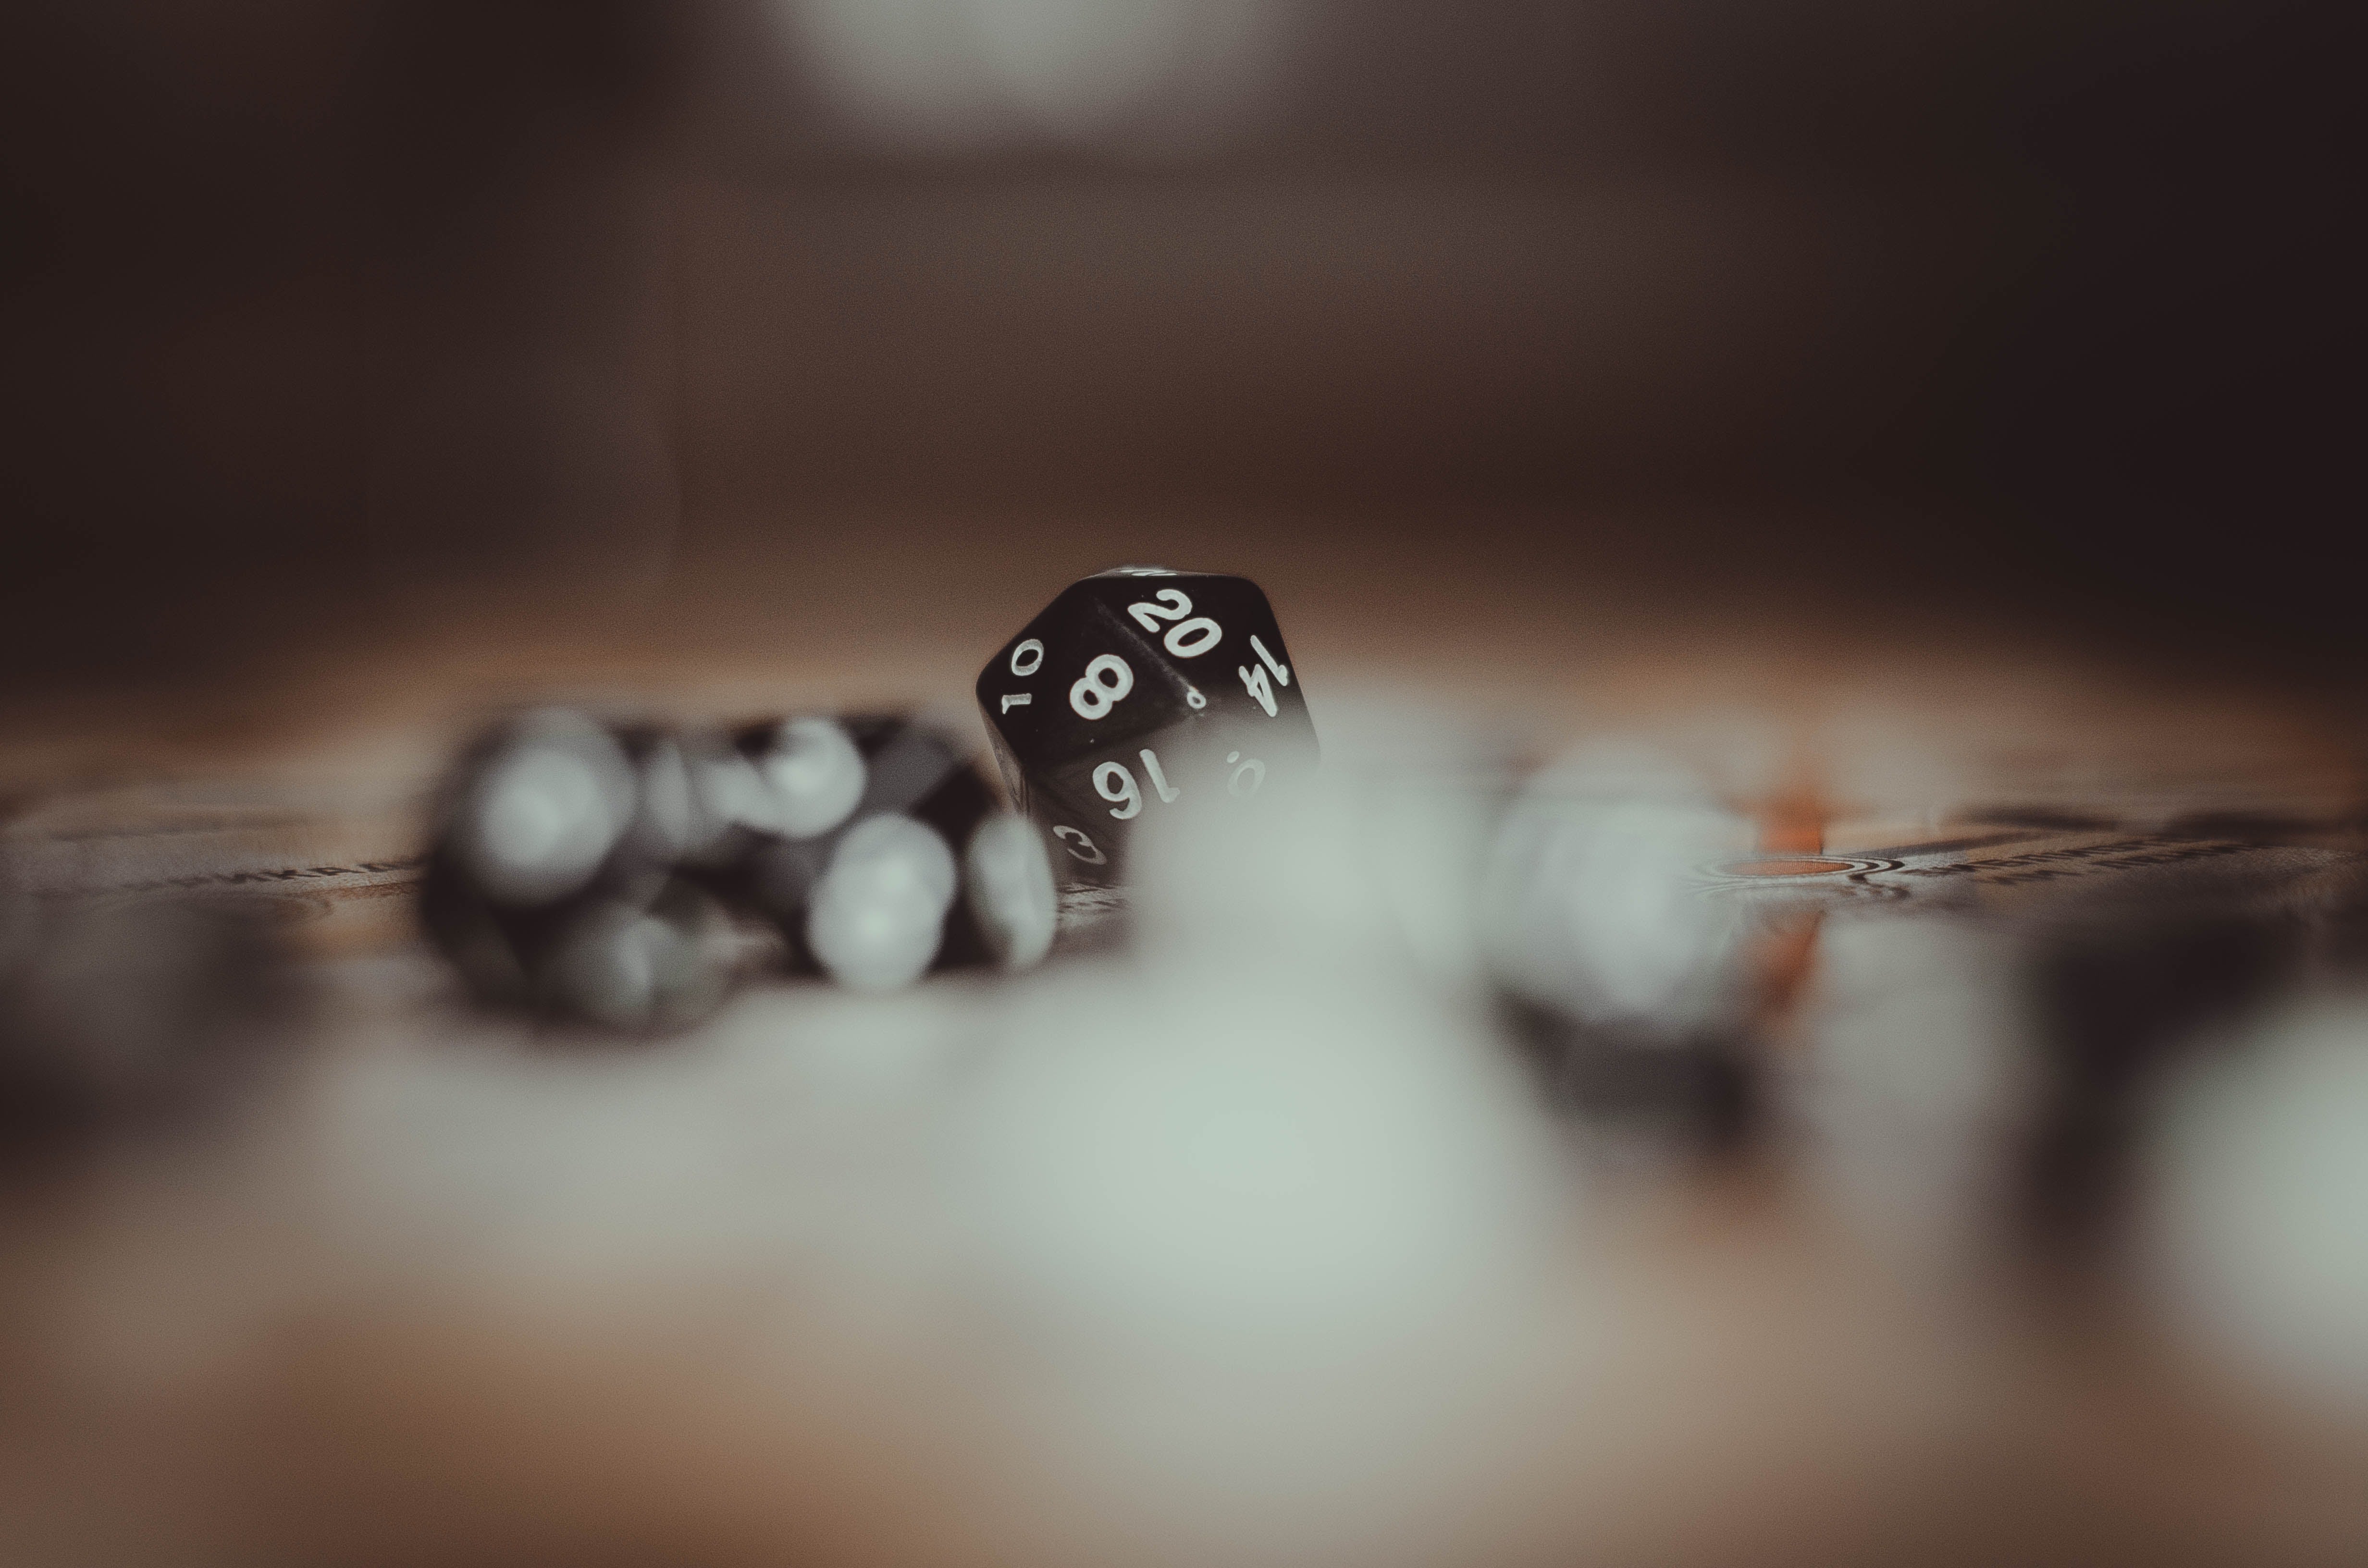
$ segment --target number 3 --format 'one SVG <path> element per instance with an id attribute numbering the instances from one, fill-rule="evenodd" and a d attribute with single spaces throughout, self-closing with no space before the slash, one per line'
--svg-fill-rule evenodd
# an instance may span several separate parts
<path id="1" fill-rule="evenodd" d="M 1055 837 L 1063 840 L 1073 839 L 1076 842 L 1064 846 L 1072 856 L 1085 863 L 1092 865 L 1107 865 L 1107 856 L 1093 842 L 1088 835 L 1074 827 L 1062 825 L 1053 827 L 1052 831 Z"/>

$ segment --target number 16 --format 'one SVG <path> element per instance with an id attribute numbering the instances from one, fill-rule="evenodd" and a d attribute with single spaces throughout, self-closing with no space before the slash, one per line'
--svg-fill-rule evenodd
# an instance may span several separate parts
<path id="1" fill-rule="evenodd" d="M 1109 814 L 1119 820 L 1129 820 L 1141 812 L 1144 803 L 1140 788 L 1130 770 L 1118 762 L 1104 762 L 1096 768 L 1092 778 L 1097 792 L 1106 801 L 1117 803 Z M 1167 782 L 1154 751 L 1144 747 L 1139 754 L 1146 773 L 1163 803 L 1174 803 L 1182 791 Z"/>

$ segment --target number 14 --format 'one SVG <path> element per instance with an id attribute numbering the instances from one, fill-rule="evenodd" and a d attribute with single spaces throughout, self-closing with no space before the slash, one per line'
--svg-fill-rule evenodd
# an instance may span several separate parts
<path id="1" fill-rule="evenodd" d="M 1237 666 L 1237 673 L 1249 695 L 1258 700 L 1269 717 L 1278 717 L 1279 711 L 1272 687 L 1269 681 L 1269 672 L 1272 671 L 1273 680 L 1287 688 L 1291 683 L 1291 671 L 1269 652 L 1259 638 L 1253 634 L 1248 641 L 1261 662 L 1261 667 Z"/>

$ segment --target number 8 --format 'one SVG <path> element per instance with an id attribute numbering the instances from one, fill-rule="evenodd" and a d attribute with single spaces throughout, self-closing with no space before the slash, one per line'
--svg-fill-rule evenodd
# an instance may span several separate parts
<path id="1" fill-rule="evenodd" d="M 1130 693 L 1135 681 L 1130 666 L 1117 655 L 1105 653 L 1091 661 L 1081 677 L 1071 687 L 1070 700 L 1074 710 L 1089 721 L 1104 718 L 1116 701 Z"/>

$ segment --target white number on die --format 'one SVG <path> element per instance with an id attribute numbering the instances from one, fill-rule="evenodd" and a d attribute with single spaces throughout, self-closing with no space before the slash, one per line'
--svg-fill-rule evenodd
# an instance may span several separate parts
<path id="1" fill-rule="evenodd" d="M 1120 821 L 1129 820 L 1140 813 L 1144 805 L 1139 784 L 1125 765 L 1107 761 L 1097 767 L 1092 778 L 1097 792 L 1106 801 L 1117 803 L 1109 814 Z M 1169 784 L 1155 751 L 1144 747 L 1138 754 L 1146 774 L 1162 803 L 1172 803 L 1180 798 L 1181 788 Z"/>
<path id="2" fill-rule="evenodd" d="M 1169 629 L 1163 644 L 1171 654 L 1183 658 L 1196 657 L 1215 646 L 1222 638 L 1222 630 L 1215 620 L 1201 616 Z"/>
<path id="3" fill-rule="evenodd" d="M 1082 676 L 1071 687 L 1070 699 L 1072 708 L 1089 722 L 1106 717 L 1115 702 L 1131 693 L 1135 680 L 1130 666 L 1117 655 L 1105 653 L 1089 662 Z"/>
<path id="4" fill-rule="evenodd" d="M 1061 825 L 1051 829 L 1057 839 L 1076 841 L 1063 845 L 1070 854 L 1082 862 L 1092 865 L 1107 865 L 1107 856 L 1084 831 L 1070 826 Z"/>
<path id="5" fill-rule="evenodd" d="M 1171 803 L 1180 796 L 1180 789 L 1170 785 L 1166 778 L 1155 752 L 1145 747 L 1139 754 L 1148 777 L 1163 803 Z"/>
<path id="6" fill-rule="evenodd" d="M 1278 716 L 1279 710 L 1267 669 L 1262 665 L 1254 669 L 1248 666 L 1237 666 L 1237 673 L 1249 695 L 1256 699 L 1269 718 Z"/>
<path id="7" fill-rule="evenodd" d="M 1130 605 L 1128 612 L 1146 631 L 1156 635 L 1162 631 L 1160 620 L 1178 621 L 1191 613 L 1191 600 L 1181 591 L 1172 588 L 1161 590 L 1152 597 L 1160 603 L 1139 601 Z"/>
<path id="8" fill-rule="evenodd" d="M 1092 780 L 1098 794 L 1106 801 L 1123 803 L 1113 808 L 1109 814 L 1121 821 L 1129 820 L 1141 812 L 1143 801 L 1139 788 L 1132 775 L 1121 764 L 1106 762 L 1096 767 Z"/>
<path id="9" fill-rule="evenodd" d="M 1167 629 L 1162 643 L 1170 654 L 1182 658 L 1195 657 L 1213 648 L 1223 638 L 1223 630 L 1216 621 L 1204 616 L 1185 619 L 1193 608 L 1190 597 L 1178 589 L 1165 589 L 1153 597 L 1160 602 L 1140 601 L 1129 605 L 1129 612 L 1146 631 L 1159 633 L 1161 620 L 1181 622 Z"/>
<path id="10" fill-rule="evenodd" d="M 1045 644 L 1040 640 L 1030 638 L 1022 642 L 1014 648 L 1009 663 L 1011 674 L 1022 677 L 1031 676 L 1040 668 L 1045 656 Z"/>

